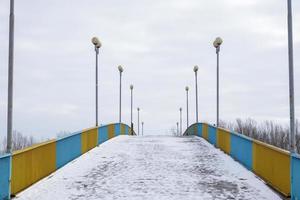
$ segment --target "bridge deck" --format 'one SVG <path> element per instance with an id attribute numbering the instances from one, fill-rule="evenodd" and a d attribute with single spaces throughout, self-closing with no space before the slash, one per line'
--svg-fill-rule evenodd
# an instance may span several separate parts
<path id="1" fill-rule="evenodd" d="M 148 200 L 159 199 L 163 200 L 168 199 L 224 199 L 280 199 L 276 194 L 250 172 L 219 150 L 216 149 L 204 140 L 197 137 L 171 137 L 161 136 L 138 137 L 120 136 L 103 144 L 77 159 L 18 195 L 17 199 L 37 199 L 41 200 L 66 199 L 128 199 L 132 200 L 139 199 Z"/>

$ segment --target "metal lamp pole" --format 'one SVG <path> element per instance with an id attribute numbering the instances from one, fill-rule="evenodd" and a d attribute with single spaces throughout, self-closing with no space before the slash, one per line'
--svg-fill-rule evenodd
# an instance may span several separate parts
<path id="1" fill-rule="evenodd" d="M 216 49 L 217 59 L 217 121 L 216 123 L 218 128 L 219 124 L 219 57 L 220 47 L 223 41 L 220 37 L 217 37 L 214 42 L 213 44 Z"/>
<path id="2" fill-rule="evenodd" d="M 120 80 L 119 95 L 119 122 L 120 124 L 122 120 L 121 115 L 121 108 L 122 108 L 121 106 L 122 102 L 121 104 L 122 98 L 122 72 L 124 71 L 121 65 L 119 65 L 118 68 L 120 76 Z"/>
<path id="3" fill-rule="evenodd" d="M 292 2 L 291 0 L 287 0 L 288 14 L 288 47 L 289 67 L 289 91 L 290 111 L 290 138 L 289 136 L 290 150 L 292 152 L 296 152 L 295 135 L 295 117 L 294 98 L 294 79 L 293 52 L 293 32 L 292 13 Z"/>
<path id="4" fill-rule="evenodd" d="M 188 98 L 189 94 L 188 95 L 189 91 L 189 87 L 187 85 L 185 89 L 186 91 L 186 102 L 187 116 L 187 129 L 189 126 L 189 96 Z"/>
<path id="5" fill-rule="evenodd" d="M 98 62 L 99 48 L 102 46 L 101 43 L 97 37 L 93 37 L 92 39 L 92 43 L 94 44 L 96 56 L 96 63 L 95 82 L 96 87 L 95 88 L 95 97 L 96 111 L 95 109 L 96 115 L 96 126 L 98 126 Z"/>
<path id="6" fill-rule="evenodd" d="M 140 132 L 140 121 L 139 123 L 140 117 L 139 116 L 140 108 L 137 108 L 138 114 L 138 136 Z"/>
<path id="7" fill-rule="evenodd" d="M 133 85 L 130 85 L 131 97 L 131 134 L 133 134 Z"/>
<path id="8" fill-rule="evenodd" d="M 7 143 L 6 152 L 11 155 L 12 153 L 12 140 L 13 120 L 13 78 L 14 58 L 14 0 L 10 0 L 10 6 L 9 27 L 9 48 L 8 69 L 8 94 L 7 115 Z M 8 193 L 8 197 L 10 200 L 11 191 L 10 193 L 11 183 L 11 171 L 10 169 L 9 176 L 9 182 Z M 12 164 L 12 159 L 10 155 L 10 168 Z"/>
<path id="9" fill-rule="evenodd" d="M 197 65 L 193 67 L 195 68 L 193 69 L 195 73 L 195 82 L 196 88 L 195 86 L 196 90 L 196 123 L 200 122 L 198 120 L 198 91 L 197 76 L 198 66 Z"/>
<path id="10" fill-rule="evenodd" d="M 179 109 L 180 113 L 180 135 L 182 135 L 182 108 Z"/>
<path id="11" fill-rule="evenodd" d="M 177 137 L 179 134 L 179 123 L 178 122 L 176 123 L 177 129 Z"/>
<path id="12" fill-rule="evenodd" d="M 7 107 L 8 105 L 7 112 L 7 147 L 6 152 L 8 153 L 12 153 L 12 140 L 13 120 L 13 78 L 14 58 L 14 0 L 10 0 L 10 8 L 9 27 L 9 53 L 8 72 L 8 102 Z"/>

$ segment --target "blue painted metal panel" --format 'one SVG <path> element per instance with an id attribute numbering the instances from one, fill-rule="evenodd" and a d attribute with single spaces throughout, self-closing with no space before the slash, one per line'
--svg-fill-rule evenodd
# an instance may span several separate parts
<path id="1" fill-rule="evenodd" d="M 291 158 L 291 190 L 292 200 L 300 200 L 300 156 L 295 154 L 293 154 Z"/>
<path id="2" fill-rule="evenodd" d="M 253 143 L 251 139 L 239 134 L 233 133 L 231 133 L 231 150 L 230 155 L 235 159 L 241 163 L 247 168 L 250 170 L 252 170 L 252 149 L 253 147 L 252 143 Z"/>
<path id="3" fill-rule="evenodd" d="M 217 144 L 217 129 L 215 127 L 211 126 L 209 126 L 208 129 L 208 141 L 212 144 L 216 146 Z"/>
<path id="4" fill-rule="evenodd" d="M 8 199 L 9 193 L 9 186 L 10 168 L 11 159 L 10 155 L 6 155 L 1 157 L 0 158 L 0 200 Z"/>
<path id="5" fill-rule="evenodd" d="M 121 131 L 121 124 L 115 124 L 115 136 L 116 136 L 120 135 Z"/>
<path id="6" fill-rule="evenodd" d="M 57 169 L 63 166 L 74 159 L 80 156 L 81 154 L 81 134 L 80 132 L 64 138 L 62 138 L 56 141 L 56 167 Z"/>
<path id="7" fill-rule="evenodd" d="M 129 135 L 129 128 L 126 124 L 125 129 L 125 135 Z"/>
<path id="8" fill-rule="evenodd" d="M 199 123 L 197 124 L 198 128 L 197 126 L 198 131 L 197 135 L 200 137 L 202 137 L 202 123 Z"/>
<path id="9" fill-rule="evenodd" d="M 108 126 L 101 126 L 103 127 L 99 127 L 98 130 L 98 145 L 103 143 L 104 142 L 108 140 Z"/>

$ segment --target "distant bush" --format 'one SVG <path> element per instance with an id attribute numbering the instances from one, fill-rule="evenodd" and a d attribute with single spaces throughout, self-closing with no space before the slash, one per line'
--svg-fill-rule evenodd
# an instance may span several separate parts
<path id="1" fill-rule="evenodd" d="M 45 138 L 41 140 L 37 140 L 32 136 L 26 136 L 21 133 L 17 131 L 13 131 L 12 140 L 12 151 L 20 150 L 33 145 L 39 142 L 46 141 L 50 140 L 50 138 Z M 7 138 L 5 137 L 1 140 L 0 141 L 0 155 L 5 153 L 6 152 L 7 142 Z M 57 133 L 57 138 L 60 138 L 68 136 L 72 134 L 71 132 L 65 131 L 59 131 L 61 132 Z"/>
<path id="2" fill-rule="evenodd" d="M 57 135 L 57 138 L 61 138 L 71 135 L 72 133 L 68 131 L 61 131 L 55 135 Z"/>
<path id="3" fill-rule="evenodd" d="M 247 136 L 260 141 L 276 146 L 280 148 L 288 150 L 289 148 L 289 132 L 290 134 L 289 126 L 285 126 L 280 124 L 278 124 L 272 121 L 267 121 L 260 123 L 252 119 L 249 118 L 244 120 L 240 119 L 236 119 L 236 121 L 234 122 L 229 122 L 221 121 L 219 126 L 236 132 Z M 299 133 L 300 127 L 299 121 L 297 121 L 296 124 L 296 144 L 298 152 L 300 152 L 300 137 Z"/>
<path id="4" fill-rule="evenodd" d="M 13 151 L 18 150 L 20 150 L 27 147 L 31 146 L 36 143 L 36 140 L 31 136 L 25 136 L 21 133 L 17 131 L 13 131 L 12 138 L 12 149 Z M 0 154 L 1 154 L 5 153 L 7 144 L 7 139 L 6 137 L 1 141 L 0 148 Z"/>

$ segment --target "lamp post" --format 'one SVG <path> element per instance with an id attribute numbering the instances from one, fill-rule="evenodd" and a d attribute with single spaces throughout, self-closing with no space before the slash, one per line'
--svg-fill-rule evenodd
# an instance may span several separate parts
<path id="1" fill-rule="evenodd" d="M 217 37 L 213 43 L 214 47 L 216 48 L 217 60 L 217 118 L 216 122 L 218 128 L 219 125 L 219 57 L 220 47 L 223 41 L 220 37 Z"/>
<path id="2" fill-rule="evenodd" d="M 189 87 L 187 85 L 185 89 L 186 91 L 186 102 L 187 116 L 187 129 L 189 126 L 189 96 L 188 98 L 189 94 L 188 95 L 189 91 Z"/>
<path id="3" fill-rule="evenodd" d="M 122 66 L 120 65 L 119 64 L 118 68 L 120 76 L 120 80 L 119 95 L 119 122 L 120 124 L 122 120 L 121 115 L 121 108 L 122 108 L 121 106 L 122 102 L 121 104 L 122 98 L 122 73 L 124 70 Z"/>
<path id="4" fill-rule="evenodd" d="M 11 155 L 12 153 L 12 140 L 13 120 L 13 78 L 14 58 L 14 0 L 10 0 L 10 6 L 9 27 L 9 48 L 8 69 L 8 94 L 7 115 L 7 141 L 6 152 Z M 11 187 L 11 169 L 9 172 L 9 180 L 8 195 L 9 200 L 11 195 L 10 189 Z M 12 159 L 10 155 L 10 164 L 10 168 L 12 164 Z"/>
<path id="5" fill-rule="evenodd" d="M 9 53 L 8 72 L 8 90 L 7 119 L 7 143 L 6 152 L 8 153 L 12 153 L 12 140 L 13 120 L 13 77 L 14 57 L 14 0 L 10 0 L 10 7 L 9 26 Z"/>
<path id="6" fill-rule="evenodd" d="M 182 108 L 179 109 L 180 113 L 180 135 L 182 135 Z"/>
<path id="7" fill-rule="evenodd" d="M 142 124 L 142 137 L 144 134 L 144 122 L 140 123 Z"/>
<path id="8" fill-rule="evenodd" d="M 288 48 L 289 68 L 289 91 L 290 111 L 290 135 L 289 139 L 290 149 L 291 152 L 296 152 L 295 135 L 295 117 L 294 98 L 294 69 L 293 62 L 293 32 L 292 13 L 292 2 L 291 0 L 287 0 L 288 14 Z"/>
<path id="9" fill-rule="evenodd" d="M 139 119 L 140 121 L 139 116 L 140 108 L 139 107 L 137 108 L 138 114 L 138 136 L 140 132 L 140 124 Z"/>
<path id="10" fill-rule="evenodd" d="M 195 65 L 193 71 L 194 69 L 195 75 L 195 84 L 196 88 L 195 86 L 196 90 L 196 123 L 200 122 L 198 120 L 198 91 L 197 76 L 198 67 L 199 66 Z"/>
<path id="11" fill-rule="evenodd" d="M 176 131 L 176 136 L 180 135 L 179 134 L 179 124 L 180 123 L 176 122 L 177 132 Z"/>
<path id="12" fill-rule="evenodd" d="M 102 45 L 98 38 L 97 37 L 93 37 L 92 40 L 92 42 L 94 45 L 96 56 L 96 62 L 95 83 L 96 87 L 95 88 L 95 97 L 96 111 L 95 109 L 96 115 L 96 126 L 98 126 L 98 61 L 99 49 Z"/>
<path id="13" fill-rule="evenodd" d="M 131 135 L 133 132 L 133 85 L 130 85 L 131 97 Z"/>

